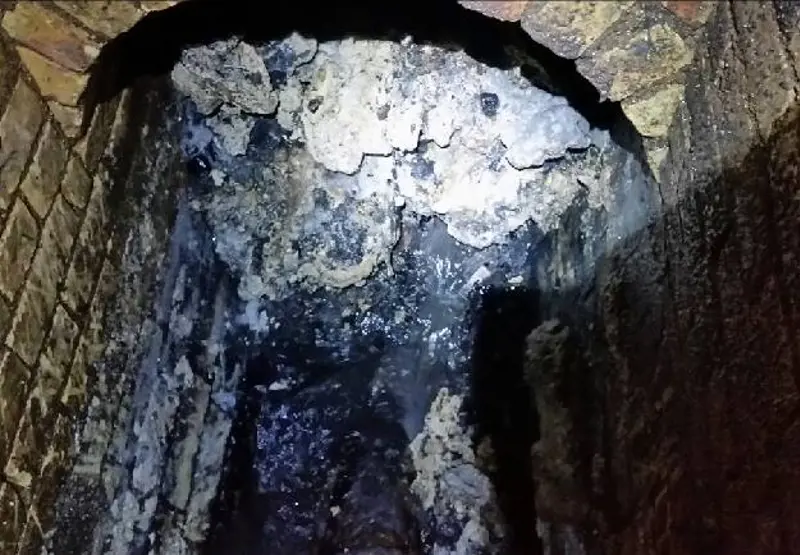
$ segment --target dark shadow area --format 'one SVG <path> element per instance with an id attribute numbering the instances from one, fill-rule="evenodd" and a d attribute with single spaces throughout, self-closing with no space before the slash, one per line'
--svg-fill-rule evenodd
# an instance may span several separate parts
<path id="1" fill-rule="evenodd" d="M 554 332 L 568 328 L 581 358 L 565 358 L 564 388 L 556 393 L 569 414 L 571 435 L 564 440 L 575 449 L 575 480 L 568 484 L 552 482 L 551 496 L 543 498 L 540 516 L 553 524 L 550 531 L 556 549 L 575 528 L 586 538 L 587 553 L 649 552 L 784 555 L 800 544 L 800 533 L 793 524 L 800 518 L 800 449 L 798 348 L 788 338 L 798 330 L 797 288 L 800 283 L 800 267 L 787 261 L 800 259 L 800 206 L 797 202 L 800 134 L 796 107 L 766 144 L 754 147 L 735 168 L 691 191 L 657 221 L 624 238 L 596 263 L 582 291 L 565 291 L 552 299 L 541 299 L 532 291 L 489 290 L 481 301 L 473 350 L 473 412 L 478 436 L 491 436 L 498 466 L 495 481 L 512 534 L 515 552 L 536 553 L 534 488 L 529 450 L 539 426 L 523 371 L 525 338 L 542 313 L 561 322 Z"/>
<path id="2" fill-rule="evenodd" d="M 541 546 L 536 532 L 535 489 L 530 448 L 537 439 L 539 424 L 529 387 L 525 378 L 525 355 L 527 334 L 540 322 L 539 293 L 524 287 L 510 289 L 497 287 L 487 290 L 481 297 L 477 316 L 472 356 L 471 389 L 471 415 L 475 431 L 476 446 L 484 438 L 490 439 L 493 450 L 495 470 L 492 477 L 508 529 L 509 555 L 530 555 L 541 553 Z"/>
<path id="3" fill-rule="evenodd" d="M 598 91 L 576 70 L 574 62 L 561 57 L 530 39 L 519 24 L 495 20 L 461 6 L 454 0 L 433 0 L 422 5 L 399 2 L 324 2 L 311 6 L 302 2 L 276 4 L 265 2 L 238 2 L 234 5 L 220 0 L 188 0 L 171 8 L 149 14 L 128 31 L 115 38 L 104 47 L 91 70 L 91 76 L 82 100 L 85 109 L 83 127 L 87 129 L 97 105 L 112 98 L 142 75 L 158 75 L 168 73 L 179 59 L 183 48 L 237 36 L 255 44 L 282 38 L 295 31 L 321 41 L 346 38 L 401 40 L 409 34 L 418 42 L 462 50 L 481 62 L 494 67 L 505 68 L 521 65 L 523 72 L 535 85 L 565 97 L 593 126 L 610 129 L 618 143 L 637 155 L 641 154 L 641 139 L 623 113 L 618 103 L 600 102 Z"/>
<path id="4" fill-rule="evenodd" d="M 243 338 L 236 349 L 247 361 L 236 414 L 230 438 L 220 493 L 213 506 L 212 527 L 202 552 L 208 555 L 255 555 L 263 553 L 308 553 L 310 548 L 319 555 L 335 555 L 360 546 L 396 548 L 415 554 L 420 534 L 415 530 L 416 516 L 402 488 L 401 454 L 408 442 L 392 400 L 371 401 L 371 385 L 385 345 L 379 337 L 365 337 L 355 347 L 355 356 L 342 361 L 326 349 L 315 346 L 320 329 L 314 329 L 315 320 L 322 326 L 326 325 L 306 306 L 307 316 L 288 323 L 274 340 L 255 347 L 244 346 L 252 341 Z M 292 386 L 277 388 L 273 384 L 291 374 Z M 330 513 L 330 507 L 340 507 L 342 512 Z M 374 516 L 389 513 L 384 519 Z"/>
<path id="5" fill-rule="evenodd" d="M 541 461 L 555 471 L 564 468 L 563 444 L 573 452 L 572 481 L 561 481 L 563 474 L 535 475 L 537 489 L 544 483 L 549 494 L 538 499 L 538 515 L 553 524 L 548 530 L 554 551 L 568 547 L 576 529 L 583 535 L 587 554 L 650 553 L 661 555 L 688 553 L 779 555 L 794 553 L 800 542 L 798 497 L 800 493 L 800 364 L 795 340 L 800 316 L 797 300 L 800 266 L 791 262 L 800 259 L 800 215 L 798 171 L 800 164 L 800 121 L 796 107 L 775 125 L 776 132 L 763 144 L 754 145 L 737 164 L 702 182 L 688 182 L 687 192 L 655 222 L 622 239 L 598 261 L 588 279 L 597 289 L 585 300 L 565 291 L 574 303 L 542 299 L 549 317 L 558 321 L 554 334 L 570 329 L 557 363 L 552 366 L 564 387 L 554 390 L 553 407 L 566 409 L 562 438 L 553 433 L 555 449 L 540 451 Z M 708 131 L 709 140 L 697 142 L 702 155 L 721 146 Z"/>

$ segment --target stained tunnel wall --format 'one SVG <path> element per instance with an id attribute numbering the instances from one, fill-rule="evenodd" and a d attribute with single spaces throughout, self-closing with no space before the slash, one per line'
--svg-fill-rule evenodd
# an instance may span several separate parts
<path id="1" fill-rule="evenodd" d="M 108 347 L 109 322 L 122 323 L 135 330 L 148 310 L 163 250 L 161 243 L 169 227 L 175 192 L 163 184 L 181 181 L 171 163 L 179 159 L 157 124 L 163 118 L 161 82 L 152 79 L 99 104 L 86 134 L 80 137 L 65 118 L 64 108 L 28 66 L 21 48 L 4 30 L 0 31 L 0 554 L 39 553 L 43 534 L 51 527 L 58 487 L 74 460 L 76 438 L 93 442 L 84 461 L 84 473 L 97 472 L 112 429 L 81 430 L 79 424 L 88 409 L 108 413 L 106 420 L 112 425 L 124 380 L 95 366 Z M 162 180 L 157 191 L 141 175 L 151 172 Z M 121 287 L 127 292 L 125 304 L 112 302 Z M 150 233 L 131 235 L 133 221 Z M 0 3 L 0 19 L 16 6 Z M 75 79 L 63 79 L 55 84 L 69 86 Z M 31 23 L 32 34 L 42 30 Z"/>
<path id="2" fill-rule="evenodd" d="M 591 416 L 602 421 L 600 438 L 571 437 L 577 443 L 589 441 L 594 454 L 591 467 L 579 466 L 593 491 L 587 493 L 589 517 L 582 523 L 594 547 L 608 553 L 790 552 L 798 491 L 796 436 L 800 366 L 796 346 L 798 229 L 797 224 L 797 105 L 800 9 L 792 2 L 719 3 L 713 13 L 700 13 L 693 2 L 651 3 L 613 19 L 615 29 L 629 33 L 661 23 L 679 31 L 684 47 L 692 49 L 692 61 L 679 71 L 684 96 L 672 103 L 677 117 L 649 129 L 647 147 L 655 173 L 659 174 L 663 214 L 657 222 L 627 237 L 595 265 L 592 329 L 565 309 L 561 316 L 575 327 L 586 364 L 605 377 L 594 398 L 599 411 Z M 10 46 L 25 40 L 25 33 L 3 37 L 4 55 L 0 82 L 6 122 L 14 84 L 22 73 L 32 90 L 41 90 L 67 139 L 76 133 L 76 113 L 53 103 L 55 92 L 42 89 L 51 79 L 27 65 L 20 70 Z M 15 543 L 29 530 L 27 511 L 31 490 L 13 484 L 6 472 L 1 490 L 4 541 Z M 4 388 L 3 407 L 22 414 L 20 382 L 6 363 L 0 375 Z M 541 12 L 537 39 L 545 43 L 552 28 L 550 47 L 558 52 L 558 36 L 582 31 L 554 20 L 550 28 Z M 4 428 L 11 439 L 19 432 L 22 447 L 37 446 L 39 460 L 51 444 L 33 441 L 45 428 Z M 611 87 L 590 61 L 616 59 L 600 48 L 577 65 L 604 87 Z M 56 256 L 34 245 L 28 247 L 32 264 L 38 252 L 41 264 L 58 267 Z M 514 7 L 502 17 L 525 21 L 524 2 L 496 2 Z M 674 66 L 656 78 L 651 93 L 673 84 Z M 656 111 L 663 107 L 639 90 L 630 100 Z M 31 106 L 47 114 L 36 93 L 22 109 L 30 122 Z M 4 238 L 11 234 L 12 210 L 3 212 Z M 3 361 L 21 359 L 7 339 Z M 25 377 L 42 366 L 31 358 Z M 35 235 L 48 223 L 33 218 Z M 9 317 L 21 309 L 6 301 Z M 98 330 L 82 319 L 77 329 Z M 104 148 L 107 139 L 96 139 L 95 152 Z M 107 128 L 116 109 L 104 111 Z M 72 158 L 89 148 L 76 144 Z M 626 70 L 610 64 L 605 73 Z M 3 416 L 3 426 L 20 420 Z M 63 186 L 56 199 L 71 194 Z M 558 511 L 539 510 L 558 519 Z M 1 255 L 13 252 L 6 243 Z M 10 188 L 3 172 L 4 192 Z M 4 321 L 0 303 L 0 331 Z"/>
<path id="3" fill-rule="evenodd" d="M 798 303 L 798 156 L 797 53 L 798 6 L 787 3 L 732 3 L 719 6 L 687 76 L 687 97 L 669 131 L 669 153 L 661 170 L 662 215 L 650 225 L 626 237 L 596 265 L 588 304 L 594 317 L 555 298 L 557 320 L 570 327 L 569 338 L 580 345 L 567 348 L 564 336 L 541 327 L 530 343 L 530 367 L 535 383 L 558 383 L 571 366 L 542 375 L 554 350 L 573 348 L 595 380 L 592 411 L 567 396 L 539 404 L 541 412 L 569 406 L 563 425 L 571 448 L 584 454 L 566 461 L 575 479 L 566 485 L 550 478 L 564 463 L 557 449 L 539 454 L 539 487 L 538 508 L 543 518 L 577 526 L 592 549 L 604 553 L 793 553 L 799 544 L 796 528 L 800 477 L 798 473 Z M 560 504 L 567 492 L 581 507 Z M 569 529 L 563 525 L 552 531 L 565 537 Z"/>

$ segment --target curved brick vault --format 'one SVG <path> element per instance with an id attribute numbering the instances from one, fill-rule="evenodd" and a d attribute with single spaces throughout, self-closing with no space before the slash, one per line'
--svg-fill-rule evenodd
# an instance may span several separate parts
<path id="1" fill-rule="evenodd" d="M 519 0 L 459 0 L 463 6 L 494 18 L 519 23 L 533 39 L 564 58 L 575 60 L 578 71 L 600 90 L 601 98 L 620 102 L 624 112 L 642 136 L 648 161 L 656 177 L 669 150 L 668 137 L 670 126 L 686 97 L 686 69 L 699 63 L 697 49 L 708 37 L 706 26 L 719 6 L 720 2 L 691 0 L 594 2 L 590 1 L 568 1 L 550 2 Z M 52 2 L 19 1 L 5 15 L 1 26 L 14 41 L 19 55 L 68 137 L 78 136 L 82 113 L 78 106 L 93 62 L 108 41 L 129 29 L 149 13 L 173 6 L 182 0 L 56 0 Z M 796 96 L 792 87 L 778 85 L 765 89 L 766 102 L 758 98 L 755 104 L 760 132 L 767 135 L 774 120 L 782 114 Z M 799 65 L 796 40 L 793 54 L 780 48 L 771 51 L 781 59 L 773 60 L 766 67 Z M 763 33 L 781 34 L 773 18 L 765 17 L 753 23 L 764 26 Z"/>

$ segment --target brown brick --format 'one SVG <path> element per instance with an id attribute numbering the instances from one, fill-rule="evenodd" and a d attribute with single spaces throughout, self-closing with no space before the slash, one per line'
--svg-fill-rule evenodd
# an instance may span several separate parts
<path id="1" fill-rule="evenodd" d="M 27 365 L 33 365 L 37 360 L 44 338 L 46 327 L 52 314 L 48 309 L 55 301 L 50 299 L 49 293 L 37 287 L 26 287 L 23 291 L 15 317 L 12 325 L 12 329 L 5 342 Z"/>
<path id="2" fill-rule="evenodd" d="M 75 145 L 74 150 L 80 154 L 86 165 L 88 171 L 94 173 L 102 155 L 109 144 L 109 139 L 119 103 L 121 94 L 110 100 L 100 104 L 95 112 L 87 134 Z"/>
<path id="3" fill-rule="evenodd" d="M 666 0 L 661 3 L 669 10 L 686 22 L 692 25 L 702 25 L 706 23 L 716 7 L 717 2 L 702 0 Z"/>
<path id="4" fill-rule="evenodd" d="M 0 237 L 0 291 L 9 299 L 13 299 L 23 284 L 37 245 L 39 233 L 37 224 L 34 217 L 22 201 L 17 201 L 13 206 L 4 230 Z"/>
<path id="5" fill-rule="evenodd" d="M 534 0 L 527 3 L 525 11 L 521 19 L 521 24 L 526 33 L 536 41 L 552 50 L 558 55 L 572 59 L 577 58 L 615 23 L 634 2 L 629 1 L 597 2 L 578 1 L 574 0 L 558 2 L 543 2 Z"/>
<path id="6" fill-rule="evenodd" d="M 30 381 L 30 373 L 28 369 L 16 355 L 9 351 L 4 349 L 0 355 L 0 466 L 4 463 L 10 451 L 13 439 L 16 434 L 17 425 L 22 414 L 28 393 L 28 385 Z"/>
<path id="7" fill-rule="evenodd" d="M 13 39 L 67 69 L 78 72 L 85 72 L 100 52 L 100 45 L 87 31 L 73 24 L 71 20 L 50 9 L 43 2 L 19 2 L 13 11 L 7 13 L 2 22 L 3 27 Z"/>
<path id="8" fill-rule="evenodd" d="M 22 177 L 33 146 L 42 124 L 43 118 L 43 106 L 40 99 L 36 93 L 24 80 L 20 79 L 13 91 L 7 108 L 0 121 L 0 209 L 6 209 L 10 204 L 10 198 L 16 190 Z"/>
<path id="9" fill-rule="evenodd" d="M 0 41 L 0 113 L 1 115 L 7 103 L 19 74 L 18 69 L 18 61 L 13 51 L 4 41 Z"/>
<path id="10" fill-rule="evenodd" d="M 68 139 L 72 140 L 79 134 L 82 121 L 82 110 L 76 107 L 66 106 L 55 101 L 49 101 L 48 106 L 53 114 L 61 129 Z"/>
<path id="11" fill-rule="evenodd" d="M 51 61 L 32 50 L 19 46 L 17 51 L 24 66 L 30 73 L 46 100 L 53 100 L 68 106 L 77 106 L 79 97 L 88 81 L 88 74 L 74 72 L 66 69 Z"/>
<path id="12" fill-rule="evenodd" d="M 164 10 L 177 4 L 182 0 L 140 0 L 140 5 L 142 9 L 146 12 L 150 12 Z"/>
<path id="13" fill-rule="evenodd" d="M 39 218 L 44 218 L 48 211 L 60 185 L 62 176 L 68 157 L 68 152 L 64 137 L 57 125 L 51 120 L 46 123 L 38 148 L 34 156 L 26 176 L 20 188 Z"/>
<path id="14" fill-rule="evenodd" d="M 54 314 L 53 323 L 42 354 L 39 360 L 39 367 L 31 397 L 39 406 L 40 413 L 45 416 L 49 415 L 53 406 L 53 402 L 57 399 L 70 368 L 74 352 L 77 346 L 80 329 L 67 313 L 62 306 L 58 306 Z"/>
<path id="15" fill-rule="evenodd" d="M 104 0 L 87 1 L 83 0 L 54 0 L 57 6 L 74 17 L 87 27 L 92 30 L 103 35 L 107 38 L 113 38 L 132 27 L 143 15 L 132 2 L 123 2 Z"/>
<path id="16" fill-rule="evenodd" d="M 3 341 L 10 328 L 11 321 L 12 315 L 12 311 L 7 301 L 4 300 L 2 296 L 0 296 L 0 342 Z"/>
<path id="17" fill-rule="evenodd" d="M 88 351 L 89 346 L 85 338 L 81 337 L 79 341 L 66 383 L 61 396 L 60 401 L 68 417 L 74 419 L 82 415 L 87 403 L 87 384 L 88 380 L 87 375 L 90 363 Z"/>
<path id="18" fill-rule="evenodd" d="M 11 554 L 15 553 L 23 534 L 28 512 L 23 499 L 22 499 L 11 485 L 0 483 L 0 553 L 7 554 Z"/>
<path id="19" fill-rule="evenodd" d="M 515 22 L 520 20 L 525 10 L 528 0 L 492 0 L 488 1 L 482 0 L 460 0 L 459 3 L 466 8 L 476 11 L 486 16 L 505 21 L 510 21 Z"/>
<path id="20" fill-rule="evenodd" d="M 48 447 L 47 438 L 49 434 L 48 423 L 44 420 L 36 407 L 29 402 L 21 419 L 12 450 L 4 468 L 4 473 L 8 481 L 19 487 L 29 490 L 34 486 L 34 480 L 38 478 Z"/>
<path id="21" fill-rule="evenodd" d="M 70 205 L 66 200 L 64 196 L 59 194 L 55 199 L 52 209 L 43 227 L 42 234 L 42 241 L 51 242 L 55 247 L 54 251 L 59 259 L 52 262 L 65 270 L 69 262 L 73 246 L 79 230 L 81 222 L 80 214 L 77 209 Z"/>
<path id="22" fill-rule="evenodd" d="M 588 79 L 604 94 L 614 101 L 622 100 L 647 89 L 659 82 L 670 78 L 677 83 L 680 79 L 680 72 L 689 65 L 693 58 L 693 51 L 677 31 L 663 23 L 659 23 L 636 32 L 621 33 L 618 40 L 613 41 L 613 45 L 602 50 L 593 55 L 579 58 L 576 63 L 577 70 Z M 615 3 L 597 2 L 598 5 L 607 5 Z"/>
<path id="23" fill-rule="evenodd" d="M 77 214 L 60 195 L 52 213 L 45 223 L 40 244 L 33 261 L 29 277 L 20 302 L 7 342 L 27 364 L 33 365 L 37 358 L 51 317 L 55 308 L 58 287 L 66 273 L 69 256 L 79 222 Z"/>
<path id="24" fill-rule="evenodd" d="M 92 181 L 82 161 L 77 156 L 73 156 L 68 163 L 65 177 L 62 183 L 62 193 L 67 200 L 74 206 L 81 209 L 86 207 L 92 187 Z"/>
<path id="25" fill-rule="evenodd" d="M 89 302 L 93 287 L 103 261 L 104 249 L 108 220 L 106 210 L 105 192 L 102 182 L 96 177 L 87 208 L 87 214 L 80 232 L 72 261 L 68 273 L 63 296 L 66 306 L 75 313 L 81 313 L 86 307 Z"/>

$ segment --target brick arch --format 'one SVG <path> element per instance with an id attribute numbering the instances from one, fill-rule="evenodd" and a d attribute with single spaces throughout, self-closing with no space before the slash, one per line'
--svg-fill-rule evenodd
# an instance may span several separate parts
<path id="1" fill-rule="evenodd" d="M 600 93 L 601 99 L 620 102 L 622 110 L 642 137 L 647 160 L 657 179 L 661 176 L 659 170 L 668 152 L 668 135 L 679 105 L 685 100 L 686 71 L 695 59 L 694 48 L 702 39 L 704 28 L 718 6 L 718 2 L 683 0 L 655 2 L 638 0 L 613 2 L 591 1 L 548 2 L 534 0 L 459 0 L 459 4 L 488 16 L 519 24 L 531 38 L 564 58 L 574 61 L 578 72 L 590 81 Z"/>
<path id="2" fill-rule="evenodd" d="M 670 128 L 687 96 L 687 70 L 706 63 L 708 57 L 696 52 L 705 46 L 713 15 L 723 3 L 716 1 L 680 0 L 628 0 L 615 2 L 577 0 L 552 2 L 536 0 L 458 0 L 462 6 L 492 18 L 519 24 L 532 39 L 562 57 L 574 61 L 578 72 L 597 88 L 601 98 L 620 103 L 623 111 L 642 137 L 645 154 L 655 176 L 660 179 L 660 170 L 669 153 Z M 149 13 L 169 8 L 184 0 L 55 0 L 51 2 L 18 1 L 5 13 L 2 26 L 14 42 L 22 62 L 36 83 L 68 137 L 79 135 L 82 112 L 79 107 L 79 99 L 88 81 L 92 64 L 106 44 L 131 28 Z M 761 131 L 763 136 L 789 104 L 788 98 L 785 106 L 767 117 Z M 763 10 L 773 21 L 772 28 L 764 31 L 780 34 L 770 4 Z M 797 53 L 794 60 L 784 61 L 798 66 Z"/>
<path id="3" fill-rule="evenodd" d="M 12 40 L 22 65 L 26 68 L 67 136 L 73 138 L 78 135 L 82 113 L 79 107 L 79 99 L 87 83 L 92 65 L 104 46 L 118 35 L 127 31 L 148 14 L 173 6 L 182 0 L 56 0 L 49 2 L 22 0 L 14 3 L 4 13 L 0 13 L 3 29 Z"/>
<path id="4" fill-rule="evenodd" d="M 464 7 L 496 19 L 519 23 L 529 36 L 558 55 L 574 61 L 579 72 L 599 90 L 602 98 L 620 102 L 625 113 L 644 138 L 645 151 L 655 171 L 666 154 L 666 137 L 678 105 L 684 98 L 684 71 L 693 59 L 692 47 L 703 25 L 713 13 L 716 3 L 684 1 L 651 2 L 637 1 L 611 2 L 545 2 L 521 0 L 500 1 L 459 0 Z M 126 0 L 106 1 L 57 0 L 48 3 L 19 1 L 5 14 L 2 25 L 14 42 L 19 55 L 67 135 L 74 138 L 79 134 L 81 115 L 79 100 L 88 80 L 92 64 L 108 41 L 128 30 L 149 13 L 168 8 L 183 0 Z"/>

